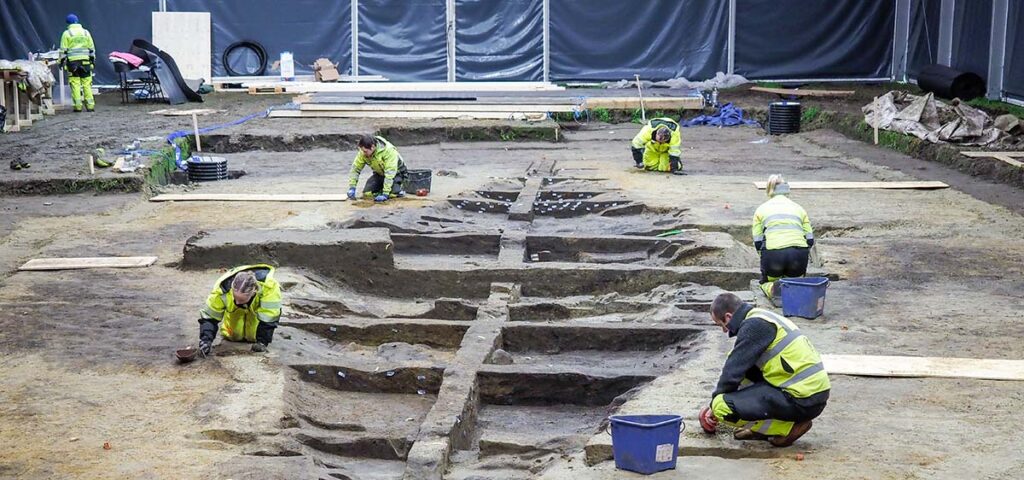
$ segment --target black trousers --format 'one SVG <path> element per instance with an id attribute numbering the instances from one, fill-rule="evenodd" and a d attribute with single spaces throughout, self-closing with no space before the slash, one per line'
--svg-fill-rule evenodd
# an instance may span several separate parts
<path id="1" fill-rule="evenodd" d="M 384 176 L 376 173 L 373 173 L 366 183 L 363 190 L 363 194 L 370 193 L 376 195 L 382 192 L 384 184 L 385 178 Z M 393 194 L 404 191 L 404 185 L 408 177 L 408 171 L 404 165 L 401 165 L 393 180 L 392 191 Z"/>
<path id="2" fill-rule="evenodd" d="M 758 382 L 735 392 L 724 394 L 723 399 L 734 413 L 726 417 L 726 421 L 735 422 L 741 420 L 751 421 L 773 419 L 796 422 L 802 422 L 816 418 L 823 412 L 827 399 L 827 394 L 822 400 L 811 403 L 804 399 L 796 399 L 786 392 L 766 382 Z"/>
<path id="3" fill-rule="evenodd" d="M 765 283 L 769 281 L 769 277 L 784 277 L 791 278 L 804 276 L 807 270 L 810 248 L 792 247 L 775 250 L 762 250 L 760 259 L 761 273 L 761 283 Z"/>

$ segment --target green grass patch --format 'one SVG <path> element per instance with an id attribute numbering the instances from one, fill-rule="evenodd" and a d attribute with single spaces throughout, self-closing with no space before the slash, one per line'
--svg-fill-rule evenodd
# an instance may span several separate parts
<path id="1" fill-rule="evenodd" d="M 776 82 L 768 81 L 757 81 L 756 85 L 763 88 L 783 88 L 783 87 L 780 83 Z"/>
<path id="2" fill-rule="evenodd" d="M 1024 119 L 1024 107 L 1019 106 L 996 100 L 992 100 L 985 98 L 977 98 L 966 102 L 971 106 L 985 110 L 992 113 L 1001 114 L 1012 114 L 1019 118 Z"/>
<path id="3" fill-rule="evenodd" d="M 821 111 L 820 107 L 816 106 L 810 106 L 803 110 L 801 116 L 801 124 L 808 124 L 812 122 L 817 119 Z"/>

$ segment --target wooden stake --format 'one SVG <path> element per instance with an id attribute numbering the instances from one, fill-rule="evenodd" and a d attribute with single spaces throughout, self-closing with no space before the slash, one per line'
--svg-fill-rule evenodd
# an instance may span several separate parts
<path id="1" fill-rule="evenodd" d="M 635 74 L 635 77 L 639 95 L 639 98 L 642 116 L 642 121 L 646 122 L 645 108 L 644 103 L 640 81 L 638 74 Z"/>
<path id="2" fill-rule="evenodd" d="M 196 114 L 193 114 L 193 128 L 196 132 L 196 151 L 198 152 L 203 151 L 203 144 L 199 138 L 199 117 L 196 116 Z M 874 140 L 874 143 L 879 143 L 878 136 L 876 134 L 876 140 Z"/>
<path id="3" fill-rule="evenodd" d="M 879 145 L 879 128 L 878 130 L 879 116 L 878 107 L 877 103 L 878 97 L 875 97 L 873 101 L 873 110 L 875 117 L 873 132 L 874 145 Z"/>
<path id="4" fill-rule="evenodd" d="M 91 154 L 86 156 L 89 168 L 90 174 L 93 175 L 95 174 L 94 159 L 93 154 L 92 156 Z"/>

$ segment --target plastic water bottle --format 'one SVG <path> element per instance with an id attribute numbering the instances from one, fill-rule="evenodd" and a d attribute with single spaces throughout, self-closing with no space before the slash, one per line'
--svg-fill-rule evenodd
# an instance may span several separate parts
<path id="1" fill-rule="evenodd" d="M 718 91 L 717 87 L 715 87 L 712 92 L 711 98 L 711 102 L 712 106 L 717 108 L 719 106 L 718 101 Z"/>

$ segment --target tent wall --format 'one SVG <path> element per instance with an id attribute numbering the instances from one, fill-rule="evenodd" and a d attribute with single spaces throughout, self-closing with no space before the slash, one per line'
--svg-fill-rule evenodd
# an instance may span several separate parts
<path id="1" fill-rule="evenodd" d="M 735 67 L 736 72 L 750 78 L 767 79 L 889 78 L 891 74 L 895 0 L 838 0 L 826 1 L 786 0 L 737 0 Z"/>
<path id="2" fill-rule="evenodd" d="M 550 76 L 552 80 L 613 80 L 631 78 L 636 74 L 648 80 L 662 80 L 684 76 L 690 78 L 706 78 L 726 69 L 728 33 L 728 2 L 716 0 L 651 0 L 634 2 L 617 0 L 550 0 Z"/>
<path id="3" fill-rule="evenodd" d="M 311 73 L 311 66 L 318 57 L 326 57 L 341 65 L 338 69 L 343 72 L 347 70 L 351 57 L 351 15 L 348 3 L 313 0 L 220 0 L 216 1 L 200 0 L 167 0 L 167 12 L 209 11 L 211 15 L 212 57 L 213 76 L 227 76 L 222 60 L 225 49 L 233 43 L 244 40 L 253 40 L 263 45 L 268 54 L 268 67 L 285 51 L 293 52 L 296 71 L 300 73 Z M 148 30 L 141 38 L 151 38 Z"/>
<path id="4" fill-rule="evenodd" d="M 637 75 L 652 81 L 682 76 L 693 79 L 709 78 L 719 71 L 740 73 L 752 79 L 823 80 L 913 79 L 924 65 L 940 63 L 977 73 L 988 80 L 990 98 L 1024 99 L 1024 0 L 362 0 L 2 0 L 0 10 L 0 58 L 25 58 L 28 52 L 48 51 L 59 43 L 66 13 L 75 12 L 94 36 L 97 46 L 96 84 L 111 84 L 117 80 L 106 57 L 112 50 L 126 50 L 134 38 L 150 39 L 152 11 L 207 11 L 212 14 L 213 74 L 227 75 L 221 60 L 225 47 L 239 40 L 253 40 L 265 45 L 271 64 L 284 50 L 293 52 L 298 73 L 308 73 L 315 58 L 326 57 L 340 64 L 341 73 L 380 74 L 395 80 L 438 81 L 510 80 L 597 81 L 627 79 Z"/>
<path id="5" fill-rule="evenodd" d="M 96 48 L 97 63 L 95 71 L 97 83 L 115 83 L 116 76 L 107 57 L 111 51 L 127 51 L 135 38 L 151 38 L 152 14 L 158 7 L 158 0 L 2 0 L 0 4 L 0 59 L 25 59 L 29 52 L 43 52 L 59 47 L 61 34 L 66 27 L 65 18 L 68 13 L 76 13 L 84 27 L 91 31 Z"/>

